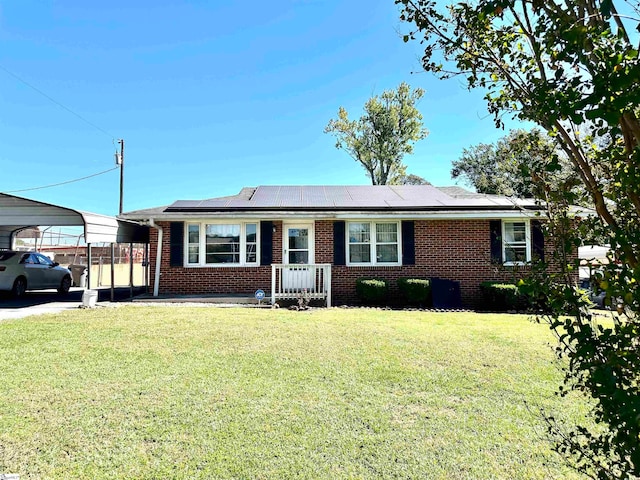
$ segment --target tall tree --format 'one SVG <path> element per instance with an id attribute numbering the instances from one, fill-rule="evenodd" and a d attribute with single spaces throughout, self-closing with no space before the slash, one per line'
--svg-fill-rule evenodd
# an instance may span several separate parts
<path id="1" fill-rule="evenodd" d="M 459 159 L 452 162 L 451 175 L 453 179 L 460 179 L 472 186 L 480 193 L 513 196 L 521 198 L 530 198 L 535 196 L 535 185 L 531 173 L 531 166 L 547 165 L 557 159 L 561 167 L 552 177 L 554 184 L 563 183 L 563 188 L 572 188 L 579 180 L 554 140 L 537 128 L 530 131 L 520 130 L 513 130 L 493 144 L 481 144 L 465 149 Z"/>
<path id="2" fill-rule="evenodd" d="M 340 107 L 337 118 L 329 121 L 323 132 L 333 134 L 336 138 L 336 148 L 345 149 L 350 156 L 364 167 L 373 185 L 379 185 L 399 183 L 407 176 L 403 159 L 405 155 L 413 153 L 413 144 L 426 137 L 428 133 L 422 124 L 422 116 L 415 104 L 423 97 L 424 91 L 418 88 L 412 90 L 410 86 L 403 82 L 394 90 L 386 90 L 379 96 L 374 96 L 365 103 L 363 116 L 356 120 L 350 120 L 346 108 Z"/>
<path id="3" fill-rule="evenodd" d="M 431 183 L 422 177 L 414 174 L 404 174 L 396 177 L 394 184 L 401 185 L 431 185 Z"/>
<path id="4" fill-rule="evenodd" d="M 547 176 L 560 168 L 558 162 L 531 166 L 538 197 L 543 198 L 549 214 L 549 230 L 558 245 L 556 263 L 562 267 L 560 275 L 546 274 L 529 287 L 545 300 L 549 323 L 561 340 L 557 351 L 568 360 L 564 388 L 586 392 L 594 399 L 593 415 L 599 426 L 594 429 L 584 425 L 565 431 L 549 422 L 558 439 L 557 448 L 581 471 L 594 478 L 621 478 L 640 477 L 640 350 L 640 164 L 640 61 L 638 53 L 639 1 L 593 0 L 492 0 L 462 1 L 441 9 L 435 0 L 394 0 L 401 5 L 401 19 L 412 25 L 404 40 L 417 39 L 424 46 L 423 67 L 441 78 L 464 76 L 469 87 L 485 89 L 488 108 L 499 127 L 505 114 L 535 123 L 555 138 L 589 195 L 597 215 L 577 227 L 568 214 L 573 194 L 554 187 Z M 580 242 L 582 227 L 606 236 L 611 244 L 612 262 L 596 278 L 616 312 L 611 326 L 595 325 L 582 295 L 572 284 L 577 266 L 570 249 Z"/>

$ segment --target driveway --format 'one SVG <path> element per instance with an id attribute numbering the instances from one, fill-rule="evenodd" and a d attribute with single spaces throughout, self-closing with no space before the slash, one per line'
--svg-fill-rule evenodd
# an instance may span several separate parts
<path id="1" fill-rule="evenodd" d="M 66 295 L 59 294 L 55 289 L 31 292 L 27 292 L 23 298 L 16 299 L 6 294 L 0 296 L 0 320 L 13 319 L 48 313 L 56 313 L 65 310 L 78 308 L 82 303 L 83 288 L 72 287 L 69 293 Z M 128 287 L 123 288 L 116 288 L 114 291 L 114 301 L 125 301 L 129 300 L 130 291 Z M 109 288 L 100 288 L 98 296 L 98 302 L 109 302 L 111 297 Z M 134 288 L 134 295 L 140 292 L 140 288 Z"/>

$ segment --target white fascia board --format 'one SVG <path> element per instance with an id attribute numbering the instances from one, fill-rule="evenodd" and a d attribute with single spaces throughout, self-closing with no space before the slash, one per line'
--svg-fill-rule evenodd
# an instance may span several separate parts
<path id="1" fill-rule="evenodd" d="M 429 220 L 448 220 L 471 219 L 521 219 L 538 217 L 537 212 L 533 211 L 505 211 L 496 210 L 492 211 L 463 211 L 465 212 L 453 211 L 421 212 L 402 212 L 392 213 L 388 212 L 370 213 L 363 214 L 356 212 L 351 212 L 336 214 L 333 218 L 340 219 L 364 219 L 368 218 L 385 219 Z"/>

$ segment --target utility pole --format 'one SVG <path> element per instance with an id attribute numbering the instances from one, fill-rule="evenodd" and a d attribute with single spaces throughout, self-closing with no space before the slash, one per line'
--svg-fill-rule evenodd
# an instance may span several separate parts
<path id="1" fill-rule="evenodd" d="M 123 212 L 123 194 L 124 172 L 124 141 L 125 140 L 121 139 L 117 141 L 120 145 L 120 155 L 116 154 L 116 162 L 120 167 L 120 185 L 119 206 L 119 214 L 121 215 Z"/>

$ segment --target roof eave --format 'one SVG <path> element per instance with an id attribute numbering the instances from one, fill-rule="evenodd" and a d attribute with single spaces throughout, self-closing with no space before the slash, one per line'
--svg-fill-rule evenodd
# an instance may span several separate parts
<path id="1" fill-rule="evenodd" d="M 137 217 L 125 216 L 130 220 L 147 221 L 152 218 L 156 221 L 176 221 L 194 219 L 225 218 L 261 219 L 266 220 L 303 218 L 310 219 L 341 219 L 374 218 L 434 219 L 485 219 L 508 218 L 529 218 L 539 215 L 538 210 L 528 209 L 503 208 L 481 209 L 396 209 L 348 209 L 332 210 L 310 209 L 279 209 L 219 210 L 215 211 L 207 210 L 171 211 L 156 215 Z"/>
<path id="2" fill-rule="evenodd" d="M 164 214 L 181 213 L 216 214 L 229 214 L 245 212 L 326 212 L 334 213 L 339 212 L 427 212 L 450 211 L 511 211 L 515 210 L 519 211 L 523 210 L 538 211 L 543 210 L 545 206 L 537 205 L 484 205 L 471 207 L 463 205 L 464 206 L 429 206 L 419 207 L 413 206 L 409 207 L 395 206 L 365 206 L 343 207 L 272 207 L 230 208 L 215 208 L 217 209 L 192 207 L 188 208 L 168 208 L 164 210 Z"/>

